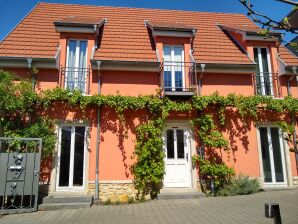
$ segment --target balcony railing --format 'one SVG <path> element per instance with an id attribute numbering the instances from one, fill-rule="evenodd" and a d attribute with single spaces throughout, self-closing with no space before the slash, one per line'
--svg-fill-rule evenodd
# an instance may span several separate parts
<path id="1" fill-rule="evenodd" d="M 87 95 L 90 93 L 90 68 L 72 67 L 62 67 L 61 72 L 61 73 L 64 78 L 64 87 L 65 89 L 69 89 L 71 91 L 78 90 Z"/>
<path id="2" fill-rule="evenodd" d="M 280 90 L 280 84 L 279 80 L 278 75 L 277 73 L 262 72 L 260 73 L 256 73 L 254 76 L 255 89 L 255 93 L 256 95 L 271 96 L 278 98 L 281 97 Z"/>
<path id="3" fill-rule="evenodd" d="M 196 78 L 195 63 L 191 62 L 182 62 L 168 61 L 164 61 L 162 65 L 161 84 L 161 88 L 164 95 L 181 95 L 179 96 L 193 95 L 196 93 L 197 89 L 197 84 L 196 86 L 197 81 Z"/>

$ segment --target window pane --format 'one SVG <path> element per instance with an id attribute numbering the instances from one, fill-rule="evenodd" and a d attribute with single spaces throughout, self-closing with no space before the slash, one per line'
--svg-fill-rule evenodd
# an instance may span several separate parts
<path id="1" fill-rule="evenodd" d="M 276 182 L 284 182 L 284 176 L 282 162 L 280 141 L 279 136 L 279 132 L 278 128 L 270 128 L 271 132 L 272 143 L 273 151 L 274 164 L 275 170 Z"/>
<path id="2" fill-rule="evenodd" d="M 87 41 L 80 41 L 79 61 L 78 81 L 78 89 L 85 93 L 86 77 L 86 69 L 85 71 L 86 65 L 86 55 L 87 45 Z"/>
<path id="3" fill-rule="evenodd" d="M 66 80 L 66 87 L 72 90 L 74 89 L 75 75 L 76 57 L 76 41 L 74 40 L 70 40 L 68 43 L 68 60 L 67 65 Z"/>
<path id="4" fill-rule="evenodd" d="M 84 154 L 85 134 L 85 127 L 75 127 L 75 136 L 74 155 L 73 182 L 73 186 L 81 186 L 83 185 L 84 159 Z"/>
<path id="5" fill-rule="evenodd" d="M 63 187 L 64 186 L 69 186 L 69 177 L 70 159 L 71 139 L 71 127 L 64 127 L 66 126 L 62 127 L 61 146 L 60 164 L 59 177 L 59 186 Z"/>
<path id="6" fill-rule="evenodd" d="M 164 86 L 166 89 L 167 90 L 171 90 L 172 84 L 171 71 L 164 71 Z"/>
<path id="7" fill-rule="evenodd" d="M 261 65 L 258 65 L 257 67 L 256 82 L 256 86 L 257 94 L 260 94 L 261 96 L 262 92 L 261 85 L 260 70 L 259 66 Z M 254 60 L 256 64 L 259 64 L 258 53 L 258 48 L 254 48 Z"/>
<path id="8" fill-rule="evenodd" d="M 260 128 L 260 135 L 261 143 L 262 159 L 263 163 L 264 181 L 266 182 L 272 182 L 271 166 L 270 162 L 269 147 L 267 131 L 267 128 Z"/>
<path id="9" fill-rule="evenodd" d="M 163 51 L 164 49 L 164 61 L 171 61 L 171 47 L 169 46 L 164 46 Z"/>
<path id="10" fill-rule="evenodd" d="M 174 47 L 174 61 L 177 62 L 182 62 L 182 55 L 183 51 L 182 47 Z"/>
<path id="11" fill-rule="evenodd" d="M 174 131 L 172 130 L 167 130 L 167 158 L 172 159 L 174 158 Z"/>
<path id="12" fill-rule="evenodd" d="M 184 143 L 184 131 L 182 130 L 178 130 L 176 131 L 177 135 L 177 150 L 178 158 L 185 158 Z"/>

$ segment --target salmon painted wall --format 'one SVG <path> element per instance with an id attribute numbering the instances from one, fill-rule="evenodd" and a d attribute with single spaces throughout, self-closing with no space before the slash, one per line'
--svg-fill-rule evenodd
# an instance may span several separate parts
<path id="1" fill-rule="evenodd" d="M 220 94 L 225 96 L 231 93 L 239 94 L 247 96 L 252 95 L 254 95 L 254 87 L 253 78 L 251 74 L 222 74 L 206 73 L 203 75 L 202 82 L 202 95 L 209 95 L 217 91 Z"/>
<path id="2" fill-rule="evenodd" d="M 155 94 L 157 89 L 159 88 L 159 73 L 148 72 L 120 71 L 100 71 L 101 83 L 101 94 L 105 95 L 114 94 L 118 93 L 122 95 L 131 96 L 146 95 Z"/>
<path id="3" fill-rule="evenodd" d="M 36 77 L 37 84 L 36 85 L 36 91 L 40 92 L 42 90 L 52 89 L 58 87 L 59 75 L 59 71 L 56 69 L 39 69 L 37 74 Z M 14 69 L 4 69 L 11 72 L 15 74 L 20 77 L 27 78 L 31 77 L 30 76 L 30 72 L 29 69 L 18 68 Z"/>
<path id="4" fill-rule="evenodd" d="M 116 113 L 113 109 L 104 107 L 101 111 L 101 125 L 99 165 L 99 176 L 100 180 L 132 180 L 133 177 L 130 171 L 130 167 L 133 163 L 134 160 L 131 157 L 133 154 L 136 142 L 135 143 L 136 128 L 139 123 L 147 121 L 147 116 L 145 111 L 129 111 L 124 114 L 125 118 L 125 124 L 120 122 Z M 95 163 L 95 157 L 90 157 L 90 164 L 94 165 L 90 166 L 91 171 L 90 176 L 91 180 L 94 180 L 94 176 L 92 171 L 94 167 Z"/>

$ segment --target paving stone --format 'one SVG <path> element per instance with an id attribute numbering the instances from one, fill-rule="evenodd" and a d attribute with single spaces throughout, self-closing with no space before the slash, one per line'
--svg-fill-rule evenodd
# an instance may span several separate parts
<path id="1" fill-rule="evenodd" d="M 281 214 L 283 224 L 298 224 L 298 215 L 297 211 L 298 203 L 298 189 L 292 190 L 263 192 L 252 195 L 228 197 L 213 197 L 189 199 L 158 200 L 142 203 L 124 205 L 94 206 L 90 208 L 84 208 L 69 210 L 45 211 L 41 211 L 33 213 L 17 214 L 7 215 L 0 217 L 0 224 L 29 224 L 36 223 L 37 219 L 39 224 L 50 224 L 54 223 L 73 224 L 85 223 L 116 224 L 173 224 L 236 224 L 242 223 L 249 224 L 272 224 L 273 220 L 264 217 L 264 203 L 276 202 L 280 204 Z"/>

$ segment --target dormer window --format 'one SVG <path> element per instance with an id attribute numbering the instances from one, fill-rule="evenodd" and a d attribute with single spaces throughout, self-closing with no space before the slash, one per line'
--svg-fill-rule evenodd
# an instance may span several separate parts
<path id="1" fill-rule="evenodd" d="M 68 40 L 67 51 L 66 65 L 65 72 L 65 88 L 67 88 L 73 91 L 74 90 L 80 90 L 82 93 L 86 93 L 87 81 L 88 68 L 87 67 L 87 41 L 85 40 Z"/>
<path id="2" fill-rule="evenodd" d="M 254 57 L 255 63 L 259 64 L 258 65 L 257 67 L 256 80 L 256 90 L 257 94 L 262 95 L 272 96 L 274 95 L 273 88 L 273 73 L 272 75 L 270 56 L 268 48 L 254 48 Z"/>

